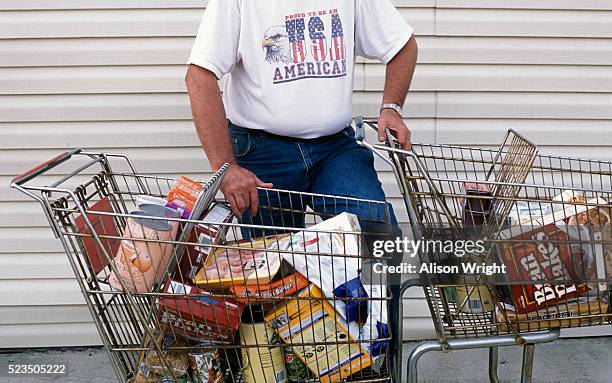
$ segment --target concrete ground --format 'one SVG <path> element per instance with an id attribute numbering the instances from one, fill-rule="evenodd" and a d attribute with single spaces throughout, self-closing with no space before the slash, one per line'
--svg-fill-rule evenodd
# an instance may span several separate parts
<path id="1" fill-rule="evenodd" d="M 76 383 L 86 382 L 99 383 L 116 381 L 106 353 L 100 348 L 25 350 L 0 350 L 0 382 L 14 383 L 23 382 L 49 382 Z M 567 382 L 602 383 L 612 382 L 612 337 L 605 338 L 571 339 L 562 339 L 553 343 L 536 346 L 534 374 L 534 383 L 563 383 Z M 444 354 L 433 352 L 422 357 L 419 366 L 419 383 L 471 383 L 488 382 L 487 373 L 488 357 L 487 350 L 476 350 L 456 351 Z M 40 378 L 22 378 L 6 377 L 7 364 L 31 364 L 34 363 L 68 363 L 68 376 Z M 501 382 L 518 382 L 520 375 L 521 353 L 518 347 L 500 348 L 500 358 L 499 374 Z M 410 343 L 405 346 L 405 358 L 418 343 Z"/>

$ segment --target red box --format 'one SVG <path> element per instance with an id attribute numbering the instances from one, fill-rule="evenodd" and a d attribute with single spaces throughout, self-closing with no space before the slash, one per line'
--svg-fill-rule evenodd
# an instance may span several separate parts
<path id="1" fill-rule="evenodd" d="M 581 257 L 583 254 L 573 254 L 571 246 L 567 243 L 569 235 L 554 224 L 548 224 L 525 233 L 512 237 L 513 243 L 501 243 L 501 257 L 507 267 L 507 277 L 510 282 L 525 282 L 534 281 L 534 283 L 521 285 L 516 284 L 508 286 L 517 313 L 522 314 L 529 312 L 567 300 L 589 291 L 589 287 L 584 282 L 579 282 L 573 266 L 572 257 Z M 546 283 L 544 282 L 562 279 L 563 283 Z M 570 280 L 576 283 L 566 283 Z"/>
<path id="2" fill-rule="evenodd" d="M 197 340 L 207 340 L 227 342 L 231 342 L 240 324 L 240 320 L 244 305 L 232 299 L 215 297 L 210 293 L 192 286 L 175 281 L 169 279 L 164 288 L 163 293 L 177 294 L 173 296 L 163 295 L 160 300 L 160 321 L 168 327 L 172 327 L 175 332 Z M 195 296 L 184 296 L 186 295 L 197 295 Z"/>

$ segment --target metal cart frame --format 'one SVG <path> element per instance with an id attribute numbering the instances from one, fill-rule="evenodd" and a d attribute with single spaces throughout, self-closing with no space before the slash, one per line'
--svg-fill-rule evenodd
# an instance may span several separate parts
<path id="1" fill-rule="evenodd" d="M 471 197 L 458 189 L 457 184 L 461 182 L 475 182 L 487 184 L 494 192 L 490 204 L 497 203 L 497 213 L 487 226 L 483 226 L 484 237 L 494 238 L 496 245 L 502 243 L 497 236 L 506 228 L 508 216 L 517 200 L 538 205 L 541 209 L 556 194 L 568 189 L 596 197 L 604 196 L 608 202 L 559 201 L 563 211 L 580 207 L 610 209 L 612 201 L 612 163 L 555 156 L 540 155 L 534 145 L 514 131 L 509 131 L 498 150 L 477 149 L 450 145 L 413 144 L 412 151 L 400 150 L 394 137 L 388 131 L 386 145 L 372 145 L 365 141 L 365 125 L 378 130 L 376 122 L 356 118 L 355 124 L 358 140 L 392 168 L 407 209 L 414 237 L 421 238 L 421 228 L 438 220 L 452 228 L 461 228 L 460 199 L 466 200 Z M 489 348 L 489 375 L 491 382 L 497 382 L 498 347 L 518 345 L 523 347 L 523 358 L 521 382 L 527 383 L 532 381 L 534 344 L 552 342 L 560 336 L 559 328 L 547 328 L 541 324 L 524 329 L 499 331 L 499 327 L 492 331 L 486 328 L 486 323 L 476 321 L 456 325 L 448 324 L 449 313 L 458 317 L 460 309 L 449 308 L 444 296 L 444 287 L 435 287 L 436 283 L 426 274 L 403 283 L 400 297 L 408 288 L 418 286 L 424 289 L 439 340 L 423 343 L 413 350 L 408 359 L 407 368 L 408 382 L 413 383 L 417 381 L 418 361 L 423 354 L 433 351 L 443 352 L 476 348 Z M 583 325 L 602 325 L 611 319 L 608 313 L 591 313 L 590 309 L 581 315 L 587 319 L 593 319 L 594 323 L 581 321 L 568 327 L 579 327 Z M 576 242 L 597 246 L 601 245 L 602 241 L 580 239 Z M 611 279 L 600 276 L 591 280 L 595 283 L 610 283 Z M 477 173 L 485 179 L 478 182 Z"/>
<path id="2" fill-rule="evenodd" d="M 302 214 L 307 228 L 282 222 L 277 224 L 251 223 L 221 223 L 229 237 L 246 240 L 246 249 L 239 244 L 204 244 L 191 238 L 192 229 L 203 221 L 196 219 L 213 201 L 227 167 L 222 168 L 205 184 L 189 219 L 170 217 L 146 217 L 149 221 L 177 224 L 179 238 L 138 237 L 139 244 L 171 248 L 171 257 L 153 286 L 146 291 L 135 291 L 122 276 L 116 261 L 119 256 L 110 251 L 109 241 L 134 241 L 134 234 L 129 232 L 127 222 L 135 217 L 129 210 L 136 206 L 135 197 L 140 195 L 164 197 L 177 180 L 171 178 L 139 174 L 128 157 L 120 154 L 98 153 L 76 149 L 61 154 L 13 179 L 11 186 L 40 203 L 56 238 L 61 241 L 87 305 L 119 381 L 132 382 L 138 375 L 139 367 L 151 354 L 157 357 L 163 370 L 175 380 L 179 378 L 169 353 L 184 351 L 202 352 L 220 349 L 226 352 L 257 347 L 279 347 L 270 340 L 256 341 L 254 345 L 176 343 L 177 336 L 188 337 L 186 326 L 177 329 L 160 319 L 167 311 L 161 300 L 180 302 L 196 299 L 234 300 L 238 297 L 224 289 L 213 292 L 191 294 L 185 291 L 165 290 L 164 285 L 168 275 L 186 279 L 180 266 L 190 249 L 210 248 L 213 252 L 235 250 L 239 253 L 249 250 L 250 233 L 259 232 L 267 251 L 296 257 L 309 255 L 330 256 L 322 250 L 295 249 L 292 242 L 286 250 L 279 245 L 286 234 L 274 237 L 268 235 L 291 232 L 304 236 L 315 236 L 317 241 L 323 238 L 340 237 L 343 242 L 353 237 L 358 244 L 366 232 L 310 229 L 312 224 L 345 211 L 350 204 L 356 204 L 364 215 L 359 217 L 387 226 L 390 219 L 387 202 L 260 188 L 260 212 Z M 347 347 L 349 351 L 379 342 L 390 342 L 391 337 L 381 333 L 377 339 L 354 338 L 352 332 L 349 339 L 335 338 L 323 341 L 292 341 L 286 344 L 295 348 L 335 346 L 339 357 L 341 347 Z M 392 365 L 399 366 L 401 359 L 391 363 L 388 351 L 379 373 L 363 370 L 352 374 L 353 364 L 347 365 L 352 380 L 362 382 L 389 382 L 393 377 Z M 389 296 L 380 295 L 342 299 L 305 297 L 302 305 L 311 305 L 323 299 L 329 302 L 334 311 L 353 301 L 372 305 L 390 300 Z M 29 182 L 71 160 L 80 159 L 79 166 L 48 185 L 34 186 Z M 281 295 L 265 302 L 277 308 L 301 298 Z M 341 249 L 339 253 L 330 254 L 344 260 L 370 258 L 364 253 L 353 254 Z M 95 203 L 106 199 L 110 201 L 110 211 L 93 210 Z M 167 348 L 163 333 L 174 338 L 174 343 Z M 307 206 L 314 210 L 318 203 L 325 211 L 306 210 Z M 91 246 L 96 248 L 96 259 L 92 259 Z M 236 371 L 235 381 L 241 379 L 241 372 Z M 113 276 L 117 276 L 115 285 L 110 282 Z M 206 326 L 221 326 L 213 321 Z M 189 317 L 194 318 L 191 305 Z M 287 205 L 278 205 L 286 199 Z M 77 220 L 82 220 L 80 229 Z"/>

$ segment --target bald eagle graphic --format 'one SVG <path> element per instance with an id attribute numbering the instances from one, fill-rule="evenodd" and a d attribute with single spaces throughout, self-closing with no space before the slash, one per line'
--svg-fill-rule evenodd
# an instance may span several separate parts
<path id="1" fill-rule="evenodd" d="M 290 43 L 285 26 L 278 25 L 270 27 L 265 33 L 262 45 L 266 55 L 265 60 L 270 63 L 283 63 L 287 64 L 292 63 Z"/>

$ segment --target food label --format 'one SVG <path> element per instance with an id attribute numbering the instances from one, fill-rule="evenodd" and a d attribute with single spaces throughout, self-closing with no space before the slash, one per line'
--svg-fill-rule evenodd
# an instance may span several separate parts
<path id="1" fill-rule="evenodd" d="M 572 254 L 572 249 L 568 244 L 569 236 L 555 225 L 551 224 L 534 230 L 528 233 L 514 237 L 512 240 L 517 242 L 502 244 L 502 255 L 508 271 L 508 278 L 510 282 L 536 282 L 523 285 L 511 285 L 510 290 L 518 313 L 524 313 L 532 311 L 570 299 L 589 290 L 588 286 L 584 283 L 552 283 L 556 280 L 566 281 L 578 279 L 574 270 L 572 260 L 573 256 L 581 256 L 581 254 Z"/>

